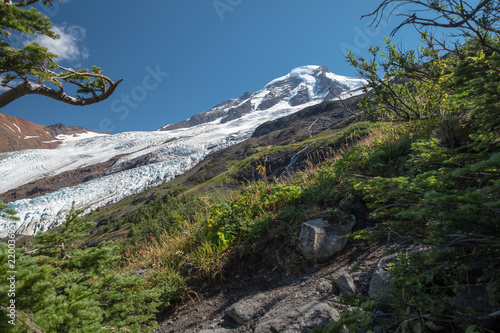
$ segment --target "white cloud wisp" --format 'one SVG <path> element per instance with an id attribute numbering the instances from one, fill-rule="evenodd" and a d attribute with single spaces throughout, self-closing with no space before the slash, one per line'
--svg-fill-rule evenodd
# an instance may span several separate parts
<path id="1" fill-rule="evenodd" d="M 86 30 L 84 27 L 73 25 L 75 26 L 54 26 L 52 30 L 61 37 L 55 40 L 46 36 L 39 35 L 30 40 L 28 43 L 35 42 L 48 48 L 48 51 L 57 55 L 59 60 L 64 61 L 76 61 L 85 60 L 89 57 L 89 53 L 86 47 L 80 44 L 86 38 Z"/>

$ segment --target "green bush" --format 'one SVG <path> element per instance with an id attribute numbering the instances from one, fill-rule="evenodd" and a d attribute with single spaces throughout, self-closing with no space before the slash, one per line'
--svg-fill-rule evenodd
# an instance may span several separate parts
<path id="1" fill-rule="evenodd" d="M 151 288 L 149 281 L 133 273 L 121 272 L 117 264 L 121 257 L 117 246 L 103 242 L 92 248 L 79 248 L 76 242 L 93 223 L 87 222 L 79 216 L 81 212 L 72 209 L 67 216 L 66 221 L 58 230 L 37 235 L 38 243 L 32 250 L 16 249 L 16 281 L 15 302 L 18 313 L 16 325 L 8 328 L 15 332 L 24 332 L 31 325 L 37 325 L 43 332 L 103 332 L 112 329 L 126 329 L 132 332 L 147 331 L 156 325 L 155 316 L 161 303 L 159 300 L 169 291 L 164 288 Z M 3 283 L 0 289 L 1 318 L 5 318 L 5 307 L 9 304 L 8 287 Z M 6 279 L 7 271 L 10 271 L 6 257 L 6 244 L 1 243 L 2 255 L 0 265 L 1 278 Z"/>
<path id="2" fill-rule="evenodd" d="M 275 217 L 285 206 L 293 204 L 297 199 L 301 192 L 301 188 L 295 185 L 275 184 L 270 184 L 266 182 L 255 182 L 243 188 L 235 194 L 234 199 L 225 203 L 212 206 L 207 220 L 208 238 L 222 250 L 227 249 L 236 241 L 244 239 L 249 239 L 261 237 L 271 228 Z"/>

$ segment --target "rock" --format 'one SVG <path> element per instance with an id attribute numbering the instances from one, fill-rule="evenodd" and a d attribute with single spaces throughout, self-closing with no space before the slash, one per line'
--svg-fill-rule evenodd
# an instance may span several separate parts
<path id="1" fill-rule="evenodd" d="M 368 293 L 370 298 L 375 299 L 380 297 L 389 289 L 390 283 L 391 278 L 387 269 L 388 264 L 395 260 L 396 255 L 389 255 L 391 256 L 386 256 L 380 259 L 377 265 L 370 281 L 369 289 Z"/>
<path id="2" fill-rule="evenodd" d="M 331 281 L 324 279 L 323 280 L 322 279 L 318 285 L 317 284 L 316 290 L 321 293 L 330 293 L 334 290 L 333 285 Z"/>
<path id="3" fill-rule="evenodd" d="M 261 310 L 264 307 L 266 299 L 267 299 L 264 294 L 258 294 L 252 297 L 241 300 L 229 307 L 226 311 L 226 315 L 233 319 L 235 321 L 240 324 L 244 324 L 255 317 Z"/>
<path id="4" fill-rule="evenodd" d="M 254 333 L 284 332 L 289 333 L 309 332 L 316 326 L 326 327 L 329 322 L 333 320 L 338 320 L 340 317 L 339 313 L 327 303 L 316 301 L 312 301 L 301 305 L 290 304 L 271 311 L 261 318 L 255 329 Z"/>
<path id="5" fill-rule="evenodd" d="M 150 275 L 151 271 L 148 269 L 136 269 L 132 272 L 134 273 L 140 275 L 138 276 Z"/>
<path id="6" fill-rule="evenodd" d="M 357 289 L 354 283 L 354 279 L 353 278 L 350 274 L 345 273 L 341 275 L 335 280 L 335 281 L 340 288 L 341 292 L 342 292 L 349 295 L 355 294 L 357 291 Z"/>
<path id="7" fill-rule="evenodd" d="M 232 331 L 232 330 L 221 328 L 217 328 L 219 329 L 208 329 L 200 331 L 198 332 L 201 333 L 227 333 Z"/>
<path id="8" fill-rule="evenodd" d="M 302 223 L 302 229 L 300 235 L 300 243 L 298 249 L 306 259 L 327 259 L 342 250 L 347 243 L 348 239 L 342 236 L 350 234 L 356 222 L 356 219 L 354 215 L 347 215 L 350 217 L 344 221 L 338 223 L 332 224 L 322 219 L 317 219 Z"/>
<path id="9" fill-rule="evenodd" d="M 480 318 L 475 320 L 475 324 L 490 331 L 498 332 L 498 328 L 500 325 L 500 321 L 495 317 L 499 315 L 498 313 L 494 313 L 496 309 L 494 301 L 493 303 L 485 286 L 469 286 L 459 291 L 452 299 L 450 304 L 461 312 L 466 312 L 470 310 L 477 312 L 482 315 L 476 316 Z"/>

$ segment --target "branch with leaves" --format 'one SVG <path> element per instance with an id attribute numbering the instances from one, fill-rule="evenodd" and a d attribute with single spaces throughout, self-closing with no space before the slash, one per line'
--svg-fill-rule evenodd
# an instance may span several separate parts
<path id="1" fill-rule="evenodd" d="M 68 104 L 81 106 L 94 104 L 102 101 L 111 96 L 123 79 L 115 81 L 104 75 L 102 70 L 94 65 L 91 70 L 87 69 L 74 70 L 62 66 L 55 61 L 57 55 L 49 52 L 47 48 L 34 42 L 20 47 L 13 36 L 24 35 L 40 35 L 55 39 L 60 37 L 52 31 L 52 24 L 48 17 L 44 16 L 33 7 L 27 7 L 41 1 L 30 0 L 32 1 L 0 1 L 0 84 L 6 91 L 0 94 L 0 108 L 24 96 L 34 94 L 45 96 Z M 42 0 L 41 3 L 48 6 L 52 5 L 53 0 Z M 75 91 L 74 96 L 67 91 L 71 89 Z M 83 97 L 77 94 L 90 95 L 87 97 Z"/>
<path id="2" fill-rule="evenodd" d="M 482 0 L 477 3 L 472 3 L 462 0 L 383 0 L 377 8 L 372 12 L 361 17 L 372 17 L 372 25 L 378 26 L 384 17 L 384 13 L 388 13 L 390 17 L 396 9 L 406 6 L 412 8 L 405 14 L 396 14 L 404 19 L 391 33 L 393 37 L 403 26 L 412 25 L 420 32 L 425 28 L 459 29 L 462 35 L 469 37 L 474 37 L 479 39 L 483 45 L 490 49 L 498 52 L 500 50 L 492 44 L 488 42 L 488 35 L 500 36 L 500 17 L 499 12 L 500 8 L 500 4 L 498 0 Z"/>

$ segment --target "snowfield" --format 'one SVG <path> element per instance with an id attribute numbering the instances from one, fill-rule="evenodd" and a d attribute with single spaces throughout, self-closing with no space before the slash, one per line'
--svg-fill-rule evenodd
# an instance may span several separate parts
<path id="1" fill-rule="evenodd" d="M 18 212 L 19 221 L 15 222 L 17 233 L 31 235 L 41 231 L 46 231 L 61 224 L 74 201 L 77 209 L 84 209 L 86 213 L 112 202 L 116 202 L 126 197 L 169 181 L 192 168 L 210 153 L 240 142 L 250 137 L 257 126 L 264 123 L 290 114 L 323 101 L 325 94 L 315 95 L 311 72 L 319 66 L 305 66 L 295 70 L 290 74 L 303 78 L 302 82 L 307 88 L 310 97 L 307 103 L 292 107 L 288 102 L 294 96 L 289 96 L 270 108 L 263 111 L 254 111 L 226 123 L 220 123 L 222 118 L 192 127 L 168 131 L 125 132 L 113 135 L 89 132 L 78 135 L 57 137 L 64 142 L 56 149 L 27 150 L 0 154 L 0 172 L 2 179 L 0 186 L 0 193 L 38 179 L 87 166 L 108 161 L 112 157 L 122 155 L 113 166 L 99 178 L 32 199 L 26 199 L 8 203 L 8 207 Z M 348 78 L 329 73 L 347 89 L 360 88 L 365 82 L 361 80 Z M 147 155 L 149 164 L 127 170 L 113 173 L 132 160 Z M 0 237 L 7 237 L 7 226 L 13 222 L 0 217 Z M 261 91 L 252 96 L 259 96 L 256 106 L 260 104 L 261 100 L 270 84 L 276 85 L 285 76 L 270 83 Z M 295 94 L 299 89 L 294 89 L 289 95 Z M 360 89 L 353 94 L 361 94 Z"/>

